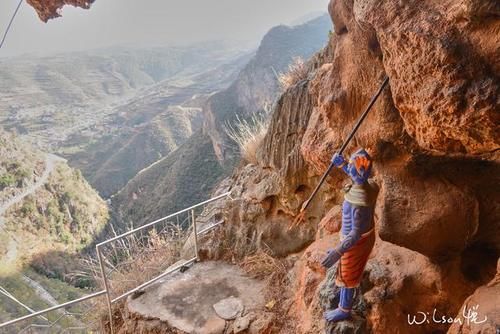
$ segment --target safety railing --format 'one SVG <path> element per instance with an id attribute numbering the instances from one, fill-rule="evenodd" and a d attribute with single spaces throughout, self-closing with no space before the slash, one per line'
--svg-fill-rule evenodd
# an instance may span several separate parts
<path id="1" fill-rule="evenodd" d="M 5 328 L 21 322 L 43 316 L 51 312 L 67 308 L 94 299 L 101 297 L 106 299 L 109 321 L 109 329 L 112 334 L 114 333 L 113 315 L 112 305 L 117 302 L 137 292 L 142 290 L 161 279 L 171 274 L 191 265 L 199 260 L 199 248 L 198 237 L 214 229 L 222 223 L 221 220 L 206 224 L 199 231 L 196 215 L 196 210 L 202 208 L 211 203 L 230 196 L 228 192 L 215 197 L 149 223 L 133 229 L 97 244 L 96 247 L 97 261 L 103 288 L 99 291 L 86 296 L 44 309 L 0 324 L 0 333 Z M 163 228 L 160 232 L 167 232 L 171 231 L 172 226 L 185 225 L 186 221 L 190 226 L 187 233 L 192 242 L 185 242 L 185 244 L 193 247 L 194 255 L 190 257 L 169 265 L 167 269 L 133 288 L 114 296 L 110 282 L 110 274 L 111 276 L 118 266 L 113 265 L 110 260 L 106 258 L 105 251 L 106 247 L 115 242 L 125 244 L 124 239 L 140 233 L 142 238 L 145 232 L 150 231 L 155 228 L 160 224 L 163 224 Z M 23 329 L 22 333 L 36 332 L 36 329 L 50 329 L 56 326 L 59 319 L 70 316 L 70 317 L 79 315 L 65 310 L 61 314 L 59 318 L 52 322 L 48 321 L 43 324 L 31 324 Z M 75 326 L 71 328 L 66 328 L 60 332 L 72 332 L 72 329 L 77 330 L 83 330 L 85 326 Z M 178 218 L 174 223 L 165 224 L 172 220 L 187 214 L 187 220 L 181 221 Z"/>
<path id="2" fill-rule="evenodd" d="M 30 313 L 30 314 L 8 321 L 4 323 L 0 324 L 0 329 L 19 323 L 33 318 L 40 317 L 57 310 L 64 309 L 91 299 L 93 299 L 106 294 L 106 290 L 102 290 L 92 294 L 54 306 L 48 308 L 40 311 Z M 48 326 L 51 328 L 55 326 L 56 321 L 52 322 L 47 320 L 47 324 L 32 324 L 26 327 L 23 331 L 27 332 L 30 328 L 37 327 Z"/>
<path id="3" fill-rule="evenodd" d="M 32 322 L 17 333 L 19 334 L 61 333 L 95 333 L 99 327 L 99 320 L 95 315 L 96 304 L 98 303 L 97 297 L 86 301 L 83 309 L 81 304 L 75 305 L 69 308 L 55 310 L 57 313 L 55 318 L 44 321 Z M 72 307 L 79 308 L 76 310 L 72 310 Z M 47 318 L 51 318 L 49 314 L 46 314 Z M 105 298 L 103 294 L 101 298 Z M 87 305 L 87 301 L 90 303 Z"/>

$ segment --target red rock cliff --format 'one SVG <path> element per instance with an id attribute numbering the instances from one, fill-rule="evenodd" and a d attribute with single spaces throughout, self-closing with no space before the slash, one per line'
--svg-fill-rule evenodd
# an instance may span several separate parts
<path id="1" fill-rule="evenodd" d="M 27 3 L 33 7 L 36 11 L 39 17 L 42 21 L 46 22 L 50 19 L 60 17 L 60 9 L 66 5 L 74 5 L 72 6 L 88 9 L 95 0 L 26 0 Z"/>
<path id="2" fill-rule="evenodd" d="M 450 324 L 431 322 L 416 326 L 408 325 L 408 316 L 436 309 L 439 315 L 458 316 L 463 303 L 479 287 L 493 279 L 500 250 L 499 161 L 500 136 L 499 131 L 500 7 L 498 1 L 419 1 L 331 0 L 329 7 L 335 29 L 326 48 L 311 61 L 309 77 L 287 90 L 276 107 L 267 136 L 258 153 L 259 164 L 245 166 L 228 181 L 235 200 L 227 204 L 228 226 L 225 233 L 233 242 L 232 247 L 244 257 L 244 249 L 267 248 L 276 256 L 293 263 L 285 293 L 288 299 L 284 307 L 297 333 L 321 333 L 324 329 L 323 308 L 335 305 L 332 272 L 327 275 L 318 264 L 325 251 L 337 241 L 341 196 L 339 189 L 345 177 L 333 170 L 326 186 L 309 211 L 304 224 L 289 231 L 290 225 L 321 174 L 387 74 L 390 88 L 385 90 L 348 149 L 348 154 L 360 146 L 367 148 L 375 160 L 375 179 L 381 188 L 376 210 L 378 241 L 367 267 L 354 321 L 326 328 L 334 333 L 445 333 Z M 485 305 L 484 314 L 498 324 L 498 310 L 492 311 L 492 296 L 477 291 L 470 299 Z"/>

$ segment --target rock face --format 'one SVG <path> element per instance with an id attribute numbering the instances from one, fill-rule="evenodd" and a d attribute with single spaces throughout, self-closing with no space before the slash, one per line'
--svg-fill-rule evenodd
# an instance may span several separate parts
<path id="1" fill-rule="evenodd" d="M 381 238 L 391 242 L 419 252 L 432 258 L 442 256 L 460 254 L 477 232 L 479 224 L 479 208 L 478 201 L 473 192 L 466 187 L 461 187 L 435 176 L 430 176 L 423 179 L 408 173 L 400 173 L 396 168 L 384 175 L 384 189 L 380 197 L 380 210 L 379 231 Z M 446 236 L 436 238 L 435 235 Z"/>
<path id="2" fill-rule="evenodd" d="M 286 71 L 288 65 L 297 57 L 308 58 L 316 52 L 325 43 L 331 23 L 326 14 L 301 25 L 293 27 L 281 25 L 273 28 L 265 35 L 255 55 L 240 73 L 238 77 L 229 88 L 213 95 L 209 100 L 204 109 L 205 119 L 204 132 L 208 134 L 213 142 L 214 150 L 220 160 L 228 160 L 235 155 L 234 149 L 227 149 L 233 146 L 226 134 L 225 126 L 235 123 L 236 117 L 244 119 L 257 113 L 262 113 L 266 107 L 270 107 L 276 99 L 280 91 L 277 74 Z"/>
<path id="3" fill-rule="evenodd" d="M 395 104 L 404 122 L 406 131 L 425 149 L 434 150 L 448 154 L 454 153 L 482 154 L 496 150 L 499 144 L 498 129 L 498 104 L 499 100 L 498 63 L 498 49 L 499 35 L 492 32 L 498 31 L 498 21 L 499 7 L 496 1 L 446 1 L 439 5 L 425 4 L 421 7 L 409 8 L 395 1 L 385 2 L 382 6 L 375 1 L 355 2 L 353 10 L 354 18 L 369 25 L 374 29 L 382 49 L 384 67 L 391 78 L 391 90 Z"/>
<path id="4" fill-rule="evenodd" d="M 219 188 L 232 190 L 233 199 L 226 204 L 226 237 L 230 238 L 236 256 L 244 257 L 248 251 L 264 248 L 295 263 L 286 289 L 291 294 L 288 315 L 295 319 L 297 333 L 317 333 L 325 330 L 336 333 L 445 333 L 450 324 L 433 321 L 420 325 L 411 325 L 409 320 L 420 311 L 455 317 L 468 296 L 476 292 L 469 300 L 484 300 L 485 308 L 493 302 L 493 287 L 476 289 L 492 279 L 500 252 L 498 191 L 499 171 L 499 54 L 500 7 L 496 1 L 411 1 L 331 0 L 329 7 L 335 29 L 327 47 L 309 61 L 309 76 L 288 89 L 277 103 L 268 132 L 257 154 L 258 163 L 244 166 Z M 334 274 L 326 275 L 319 263 L 326 249 L 338 242 L 341 195 L 339 189 L 346 177 L 334 170 L 307 213 L 303 224 L 291 228 L 292 222 L 323 172 L 386 75 L 389 77 L 389 88 L 385 89 L 347 150 L 347 155 L 360 146 L 367 148 L 374 159 L 376 181 L 381 188 L 376 209 L 377 242 L 364 275 L 354 321 L 326 327 L 322 319 L 323 308 L 335 307 L 336 300 L 325 300 L 323 296 L 335 294 L 331 286 Z M 217 248 L 217 242 L 211 242 L 210 247 Z"/>
<path id="5" fill-rule="evenodd" d="M 26 0 L 28 4 L 32 6 L 36 11 L 39 17 L 42 21 L 46 22 L 50 19 L 60 17 L 60 9 L 66 5 L 72 5 L 76 7 L 80 7 L 86 9 L 90 8 L 91 4 L 96 0 Z"/>
<path id="6" fill-rule="evenodd" d="M 500 310 L 498 306 L 498 296 L 500 296 L 500 261 L 499 261 L 495 278 L 485 286 L 479 288 L 469 297 L 466 300 L 461 308 L 457 318 L 461 319 L 462 321 L 453 324 L 448 332 L 449 334 L 468 333 L 494 333 L 498 332 L 498 325 L 500 322 Z"/>
<path id="7" fill-rule="evenodd" d="M 421 3 L 413 2 L 403 5 L 395 1 L 388 1 L 381 5 L 376 1 L 331 1 L 330 6 L 336 33 L 333 39 L 336 54 L 316 81 L 319 103 L 319 114 L 329 121 L 329 126 L 336 130 L 353 120 L 381 80 L 383 71 L 390 77 L 391 103 L 372 115 L 380 125 L 364 133 L 360 143 L 366 145 L 375 140 L 395 140 L 389 135 L 396 134 L 397 126 L 384 126 L 390 109 L 396 107 L 399 115 L 406 132 L 421 148 L 447 154 L 456 153 L 485 154 L 498 148 L 498 115 L 496 111 L 499 100 L 498 65 L 498 34 L 493 33 L 498 27 L 498 5 L 495 1 L 478 2 L 448 1 L 444 4 Z M 384 129 L 393 130 L 383 136 L 375 131 Z M 359 79 L 344 81 L 346 77 Z M 352 113 L 346 114 L 347 108 Z"/>

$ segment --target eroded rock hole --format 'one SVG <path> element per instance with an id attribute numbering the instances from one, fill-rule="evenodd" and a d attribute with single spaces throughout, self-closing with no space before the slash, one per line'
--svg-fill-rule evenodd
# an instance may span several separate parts
<path id="1" fill-rule="evenodd" d="M 345 26 L 337 27 L 337 29 L 335 29 L 335 33 L 338 35 L 342 35 L 348 33 L 348 30 L 346 26 L 344 25 Z"/>
<path id="2" fill-rule="evenodd" d="M 306 185 L 300 185 L 296 188 L 295 193 L 297 195 L 303 195 L 309 192 L 309 187 Z"/>
<path id="3" fill-rule="evenodd" d="M 310 193 L 311 193 L 311 189 L 306 185 L 299 185 L 296 189 L 294 193 L 295 195 L 295 199 L 299 202 L 304 202 L 307 198 Z"/>
<path id="4" fill-rule="evenodd" d="M 274 195 L 273 195 L 266 197 L 261 203 L 261 204 L 267 214 L 271 214 L 275 209 L 277 201 L 277 197 Z"/>
<path id="5" fill-rule="evenodd" d="M 370 38 L 368 42 L 368 48 L 372 54 L 378 57 L 378 58 L 382 58 L 382 53 L 378 39 L 377 40 L 376 36 L 374 36 Z"/>
<path id="6" fill-rule="evenodd" d="M 468 280 L 482 285 L 490 281 L 495 276 L 496 272 L 497 260 L 500 255 L 498 251 L 487 245 L 479 243 L 474 243 L 462 252 L 461 263 L 461 270 L 466 279 Z"/>
<path id="7" fill-rule="evenodd" d="M 390 142 L 382 140 L 378 140 L 376 144 L 377 160 L 380 161 L 387 161 L 396 158 L 398 154 L 398 151 L 394 144 Z"/>

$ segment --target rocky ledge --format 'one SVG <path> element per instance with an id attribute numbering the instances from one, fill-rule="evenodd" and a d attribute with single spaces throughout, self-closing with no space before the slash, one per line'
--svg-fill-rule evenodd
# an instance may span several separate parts
<path id="1" fill-rule="evenodd" d="M 124 323 L 121 327 L 120 333 L 165 333 L 168 329 L 173 333 L 214 334 L 235 333 L 261 333 L 270 326 L 269 317 L 265 312 L 264 287 L 263 282 L 249 277 L 238 267 L 221 262 L 210 261 L 195 264 L 185 272 L 179 272 L 172 275 L 140 294 L 131 297 L 127 302 Z"/>

